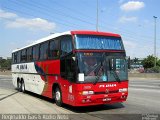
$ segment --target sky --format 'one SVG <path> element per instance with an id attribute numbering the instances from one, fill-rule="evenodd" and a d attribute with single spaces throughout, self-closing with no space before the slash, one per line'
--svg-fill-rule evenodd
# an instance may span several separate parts
<path id="1" fill-rule="evenodd" d="M 73 30 L 96 30 L 97 8 L 97 0 L 0 0 L 0 56 L 5 58 L 11 56 L 12 50 L 23 47 L 34 42 L 34 41 L 47 36 L 53 33 L 62 32 Z M 155 22 L 153 16 L 157 17 L 156 21 L 157 35 L 156 33 L 157 49 L 157 55 L 160 59 L 160 10 L 159 6 L 160 4 L 160 0 L 98 0 L 98 31 L 117 33 L 121 35 L 123 40 L 127 55 L 128 56 L 141 58 L 145 58 L 146 56 L 154 54 L 154 34 Z"/>

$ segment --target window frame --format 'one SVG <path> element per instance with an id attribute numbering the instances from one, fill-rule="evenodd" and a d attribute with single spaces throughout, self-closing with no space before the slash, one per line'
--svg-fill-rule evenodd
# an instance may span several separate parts
<path id="1" fill-rule="evenodd" d="M 60 57 L 63 57 L 69 54 L 73 51 L 74 47 L 73 43 L 73 39 L 72 35 L 64 35 L 59 37 L 60 43 Z M 71 37 L 70 41 L 71 39 L 71 44 L 72 50 L 69 52 L 65 54 L 62 54 L 62 41 L 66 39 L 63 39 L 66 37 Z"/>

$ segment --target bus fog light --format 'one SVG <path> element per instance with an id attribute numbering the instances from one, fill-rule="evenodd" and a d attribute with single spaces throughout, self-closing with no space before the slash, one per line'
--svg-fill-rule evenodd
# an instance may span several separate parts
<path id="1" fill-rule="evenodd" d="M 85 103 L 85 100 L 82 100 L 82 103 Z"/>

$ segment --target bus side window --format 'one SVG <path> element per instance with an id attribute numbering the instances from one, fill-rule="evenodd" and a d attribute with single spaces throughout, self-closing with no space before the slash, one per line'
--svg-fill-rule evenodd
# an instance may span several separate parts
<path id="1" fill-rule="evenodd" d="M 62 57 L 60 65 L 61 77 L 72 82 L 75 82 L 76 76 L 76 62 L 73 58 L 72 59 L 73 55 L 70 55 L 66 57 Z"/>
<path id="2" fill-rule="evenodd" d="M 40 47 L 40 60 L 46 60 L 48 57 L 48 42 L 45 42 L 41 44 Z"/>
<path id="3" fill-rule="evenodd" d="M 51 40 L 49 44 L 49 51 L 48 55 L 49 59 L 55 59 L 59 57 L 59 49 L 58 40 Z"/>
<path id="4" fill-rule="evenodd" d="M 27 59 L 26 54 L 26 49 L 25 49 L 21 51 L 21 62 L 26 62 L 26 57 Z"/>
<path id="5" fill-rule="evenodd" d="M 36 54 L 35 56 L 36 47 L 34 46 L 32 50 L 33 52 L 32 51 L 33 55 L 33 60 L 36 60 Z"/>
<path id="6" fill-rule="evenodd" d="M 21 53 L 19 50 L 17 53 L 17 63 L 20 63 L 20 59 L 21 55 L 20 57 Z"/>
<path id="7" fill-rule="evenodd" d="M 13 58 L 12 59 L 12 63 L 17 63 L 17 52 L 12 54 Z"/>
<path id="8" fill-rule="evenodd" d="M 73 48 L 72 47 L 72 37 L 70 36 L 63 36 L 61 40 L 61 56 L 63 56 L 71 52 Z"/>
<path id="9" fill-rule="evenodd" d="M 35 61 L 39 59 L 39 45 L 37 45 L 33 47 L 33 60 Z"/>
<path id="10" fill-rule="evenodd" d="M 27 61 L 30 62 L 32 61 L 32 47 L 31 47 L 27 49 Z"/>

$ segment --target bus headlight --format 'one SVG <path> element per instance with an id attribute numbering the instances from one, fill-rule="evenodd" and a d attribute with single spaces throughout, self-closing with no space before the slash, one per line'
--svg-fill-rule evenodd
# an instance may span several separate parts
<path id="1" fill-rule="evenodd" d="M 82 93 L 80 94 L 85 95 L 90 95 L 94 94 L 94 91 L 82 91 Z"/>
<path id="2" fill-rule="evenodd" d="M 119 92 L 127 92 L 129 90 L 126 88 L 123 88 L 119 89 Z"/>

